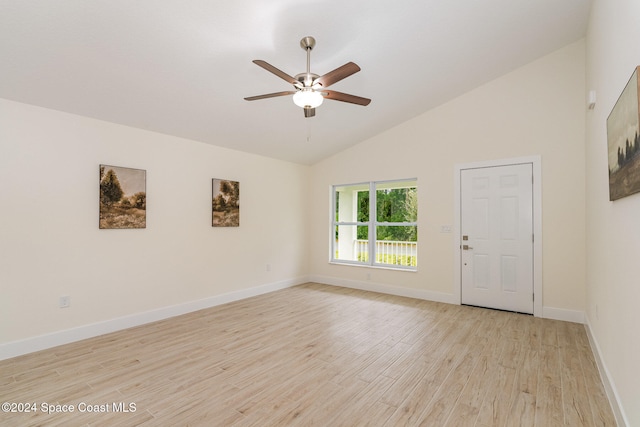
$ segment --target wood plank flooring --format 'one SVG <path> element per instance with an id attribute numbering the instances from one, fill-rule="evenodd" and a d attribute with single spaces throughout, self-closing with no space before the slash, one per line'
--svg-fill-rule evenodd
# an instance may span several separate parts
<path id="1" fill-rule="evenodd" d="M 0 426 L 413 426 L 616 426 L 583 325 L 543 319 L 518 314 L 430 302 L 311 283 L 0 362 L 0 401 L 35 404 L 35 413 L 0 413 Z M 43 414 L 42 404 L 74 405 L 74 412 Z"/>

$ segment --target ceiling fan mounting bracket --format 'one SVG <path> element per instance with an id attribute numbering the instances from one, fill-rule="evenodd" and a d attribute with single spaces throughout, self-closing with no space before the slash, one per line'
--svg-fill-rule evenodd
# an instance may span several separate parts
<path id="1" fill-rule="evenodd" d="M 300 45 L 302 49 L 306 51 L 308 50 L 312 50 L 315 46 L 316 42 L 314 38 L 311 36 L 307 36 L 303 38 L 302 38 L 300 42 Z"/>

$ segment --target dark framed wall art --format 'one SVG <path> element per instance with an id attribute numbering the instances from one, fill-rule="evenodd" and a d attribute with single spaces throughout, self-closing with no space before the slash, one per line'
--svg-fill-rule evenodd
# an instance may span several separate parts
<path id="1" fill-rule="evenodd" d="M 640 108 L 639 99 L 640 87 L 638 79 L 640 65 L 634 71 L 607 119 L 608 169 L 609 167 L 609 199 L 612 201 L 640 192 Z"/>
<path id="2" fill-rule="evenodd" d="M 99 211 L 99 229 L 129 229 L 146 228 L 146 170 L 114 166 L 100 164 L 99 181 L 100 190 Z"/>

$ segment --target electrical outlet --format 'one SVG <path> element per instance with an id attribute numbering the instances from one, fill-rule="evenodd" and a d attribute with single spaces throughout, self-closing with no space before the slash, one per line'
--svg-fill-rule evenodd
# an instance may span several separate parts
<path id="1" fill-rule="evenodd" d="M 71 302 L 70 297 L 71 296 L 61 296 L 59 299 L 59 307 L 62 308 L 66 308 L 70 307 Z"/>

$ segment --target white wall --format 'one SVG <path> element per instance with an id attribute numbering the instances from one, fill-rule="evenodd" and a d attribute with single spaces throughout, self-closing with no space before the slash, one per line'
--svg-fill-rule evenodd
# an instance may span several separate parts
<path id="1" fill-rule="evenodd" d="M 543 182 L 543 305 L 559 314 L 582 319 L 585 306 L 584 126 L 585 122 L 584 85 L 584 41 L 579 41 L 512 72 L 403 124 L 313 166 L 312 171 L 313 223 L 318 225 L 311 230 L 311 273 L 315 280 L 357 287 L 386 290 L 407 295 L 454 302 L 454 249 L 453 234 L 440 233 L 440 225 L 454 225 L 454 165 L 462 163 L 537 155 L 541 155 Z M 419 190 L 419 253 L 417 273 L 329 264 L 330 215 L 329 210 L 331 184 L 417 177 Z"/>
<path id="2" fill-rule="evenodd" d="M 595 109 L 587 115 L 587 141 L 586 150 L 587 180 L 587 316 L 590 329 L 624 416 L 628 426 L 640 426 L 640 288 L 640 193 L 613 202 L 609 201 L 608 182 L 606 119 L 636 66 L 640 65 L 640 3 L 636 0 L 594 0 L 587 39 L 587 74 L 586 89 L 597 91 L 597 103 Z"/>
<path id="3" fill-rule="evenodd" d="M 214 297 L 244 290 L 244 297 L 260 286 L 285 286 L 305 281 L 308 268 L 306 203 L 309 167 L 297 165 L 200 143 L 0 99 L 0 345 L 31 338 L 196 301 L 216 301 Z M 147 170 L 147 228 L 134 230 L 98 230 L 98 176 L 100 163 Z M 211 178 L 232 179 L 240 182 L 241 223 L 239 228 L 212 228 L 211 223 Z M 58 297 L 71 295 L 71 308 L 58 308 Z"/>

